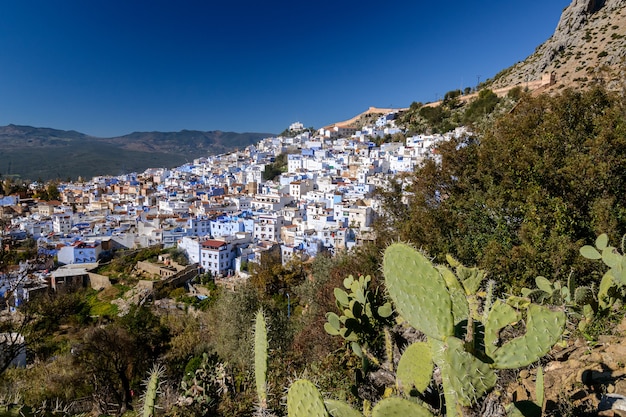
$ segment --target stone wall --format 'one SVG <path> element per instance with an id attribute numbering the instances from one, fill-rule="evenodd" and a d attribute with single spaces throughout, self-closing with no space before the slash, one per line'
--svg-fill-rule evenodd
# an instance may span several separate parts
<path id="1" fill-rule="evenodd" d="M 110 281 L 109 277 L 102 275 L 94 273 L 89 272 L 88 275 L 89 285 L 94 289 L 98 290 L 110 287 L 112 285 Z"/>
<path id="2" fill-rule="evenodd" d="M 157 275 L 163 278 L 171 277 L 178 273 L 176 267 L 162 265 L 149 262 L 137 262 L 137 267 L 140 271 L 148 273 L 153 275 Z"/>

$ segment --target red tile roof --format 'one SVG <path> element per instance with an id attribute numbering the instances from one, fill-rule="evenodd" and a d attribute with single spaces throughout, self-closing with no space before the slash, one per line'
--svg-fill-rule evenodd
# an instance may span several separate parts
<path id="1" fill-rule="evenodd" d="M 217 240 L 213 240 L 209 239 L 207 240 L 202 242 L 202 247 L 212 249 L 217 249 L 221 247 L 226 245 L 226 242 Z"/>

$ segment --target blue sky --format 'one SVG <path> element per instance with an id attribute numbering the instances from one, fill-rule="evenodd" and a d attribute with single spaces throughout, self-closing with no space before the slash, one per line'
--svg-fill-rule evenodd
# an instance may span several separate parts
<path id="1" fill-rule="evenodd" d="M 279 133 L 295 120 L 316 128 L 350 118 L 370 107 L 407 107 L 414 101 L 429 102 L 442 97 L 447 91 L 473 86 L 528 56 L 554 32 L 562 11 L 571 1 L 556 0 L 540 3 L 517 0 L 497 2 L 473 1 L 428 2 L 407 0 L 381 2 L 344 0 L 285 1 L 133 0 L 9 0 L 0 2 L 0 125 L 18 124 L 78 131 L 100 137 L 121 135 L 137 131 L 178 131 L 184 129 Z"/>

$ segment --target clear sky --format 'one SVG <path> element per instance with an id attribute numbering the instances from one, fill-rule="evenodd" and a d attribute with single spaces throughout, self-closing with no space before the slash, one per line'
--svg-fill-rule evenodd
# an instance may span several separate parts
<path id="1" fill-rule="evenodd" d="M 408 107 L 413 101 L 430 102 L 441 98 L 447 91 L 472 87 L 526 57 L 553 33 L 563 10 L 571 0 L 532 2 L 525 0 L 443 2 L 411 0 L 384 1 L 356 0 L 274 1 L 216 0 L 0 0 L 0 125 L 18 124 L 78 131 L 95 136 L 108 137 L 139 131 L 221 130 L 225 131 L 279 133 L 296 120 L 316 128 L 352 117 L 370 107 Z"/>

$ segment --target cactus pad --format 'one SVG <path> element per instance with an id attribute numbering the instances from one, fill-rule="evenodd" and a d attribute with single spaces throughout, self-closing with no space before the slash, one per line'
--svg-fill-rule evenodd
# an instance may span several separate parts
<path id="1" fill-rule="evenodd" d="M 410 345 L 402 355 L 397 367 L 397 382 L 399 390 L 407 395 L 413 386 L 422 394 L 430 383 L 434 366 L 432 356 L 431 348 L 426 342 L 417 342 Z"/>
<path id="2" fill-rule="evenodd" d="M 446 374 L 449 380 L 450 386 L 454 392 L 460 404 L 464 406 L 470 406 L 473 404 L 496 384 L 496 375 L 487 363 L 483 362 L 471 354 L 465 351 L 462 341 L 454 337 L 450 337 L 446 339 L 443 354 L 443 362 L 439 364 L 442 370 L 442 374 Z"/>
<path id="3" fill-rule="evenodd" d="M 432 417 L 433 415 L 428 409 L 418 403 L 401 398 L 386 398 L 377 403 L 372 412 L 372 417 L 404 417 L 408 416 L 417 417 Z"/>
<path id="4" fill-rule="evenodd" d="M 498 333 L 502 327 L 498 328 L 505 320 L 499 321 L 495 324 L 497 314 L 493 308 L 485 327 L 485 342 L 487 353 L 494 361 L 493 366 L 502 369 L 512 369 L 526 366 L 537 360 L 546 354 L 559 339 L 563 331 L 566 318 L 563 311 L 552 311 L 546 307 L 530 304 L 527 309 L 526 332 L 522 335 L 506 342 L 500 346 L 493 348 L 498 336 L 493 333 Z"/>
<path id="5" fill-rule="evenodd" d="M 454 273 L 449 269 L 443 266 L 436 267 L 437 268 L 445 282 L 451 298 L 453 319 L 454 323 L 457 324 L 469 318 L 469 303 L 463 285 L 458 280 Z"/>
<path id="6" fill-rule="evenodd" d="M 287 396 L 287 409 L 289 417 L 328 417 L 329 415 L 325 407 L 324 401 L 319 391 L 312 382 L 302 379 L 294 382 L 289 389 Z"/>
<path id="7" fill-rule="evenodd" d="M 500 330 L 506 326 L 514 323 L 520 320 L 521 316 L 519 312 L 509 305 L 497 299 L 490 311 L 485 324 L 485 333 L 484 337 L 485 349 L 487 356 L 493 357 L 498 346 Z"/>
<path id="8" fill-rule="evenodd" d="M 324 324 L 324 328 L 327 333 L 333 336 L 340 335 L 341 324 L 339 316 L 333 312 L 329 312 L 325 314 L 327 318 L 327 323 Z"/>
<path id="9" fill-rule="evenodd" d="M 409 245 L 401 243 L 394 243 L 386 249 L 383 260 L 383 270 L 387 289 L 396 306 L 398 313 L 414 327 L 429 336 L 441 340 L 454 332 L 454 325 L 451 310 L 451 300 L 444 280 L 439 272 L 427 258 Z"/>
<path id="10" fill-rule="evenodd" d="M 326 408 L 331 417 L 337 417 L 364 417 L 359 411 L 355 410 L 345 403 L 337 400 L 325 400 Z"/>

